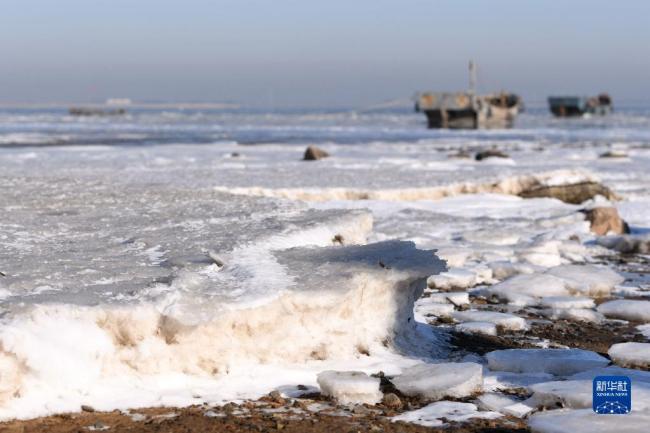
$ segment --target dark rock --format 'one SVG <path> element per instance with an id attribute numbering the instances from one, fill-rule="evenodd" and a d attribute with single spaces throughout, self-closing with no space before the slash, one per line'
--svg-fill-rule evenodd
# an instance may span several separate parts
<path id="1" fill-rule="evenodd" d="M 388 408 L 393 409 L 397 409 L 397 410 L 401 409 L 403 404 L 402 403 L 401 399 L 394 393 L 388 393 L 383 396 L 382 403 Z"/>
<path id="2" fill-rule="evenodd" d="M 92 406 L 86 405 L 81 405 L 81 410 L 84 412 L 95 412 L 95 410 Z"/>
<path id="3" fill-rule="evenodd" d="M 472 155 L 466 150 L 462 149 L 454 153 L 448 155 L 449 158 L 466 159 L 470 159 Z"/>
<path id="4" fill-rule="evenodd" d="M 286 401 L 282 396 L 280 392 L 276 390 L 273 391 L 269 393 L 269 398 L 272 402 L 284 405 Z"/>
<path id="5" fill-rule="evenodd" d="M 620 150 L 611 150 L 604 153 L 598 156 L 601 158 L 627 158 L 628 156 L 629 155 L 625 152 Z"/>
<path id="6" fill-rule="evenodd" d="M 503 158 L 507 158 L 511 157 L 507 154 L 497 149 L 489 149 L 487 150 L 478 152 L 475 156 L 475 160 L 479 161 L 492 157 Z"/>
<path id="7" fill-rule="evenodd" d="M 618 200 L 619 198 L 616 194 L 607 187 L 599 183 L 590 181 L 573 184 L 548 186 L 544 185 L 536 186 L 526 190 L 521 191 L 518 195 L 523 198 L 555 198 L 567 203 L 574 204 L 580 204 L 597 196 L 600 195 L 610 200 Z"/>
<path id="8" fill-rule="evenodd" d="M 609 233 L 618 234 L 625 234 L 629 233 L 629 227 L 625 221 L 620 218 L 616 208 L 612 207 L 594 207 L 596 208 L 580 211 L 585 214 L 586 219 L 590 222 L 590 228 L 592 232 L 598 235 L 603 236 Z"/>
<path id="9" fill-rule="evenodd" d="M 310 160 L 319 160 L 330 156 L 328 153 L 321 149 L 315 146 L 308 146 L 304 154 L 303 160 L 307 161 Z"/>

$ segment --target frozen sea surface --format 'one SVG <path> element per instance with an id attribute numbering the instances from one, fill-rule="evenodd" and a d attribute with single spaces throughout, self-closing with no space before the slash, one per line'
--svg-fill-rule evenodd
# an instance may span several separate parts
<path id="1" fill-rule="evenodd" d="M 622 109 L 610 117 L 560 121 L 534 110 L 521 116 L 515 129 L 504 131 L 426 131 L 422 116 L 408 112 L 355 112 L 338 110 L 284 113 L 136 110 L 122 118 L 72 118 L 60 110 L 0 110 L 0 272 L 0 349 L 0 419 L 78 410 L 83 403 L 102 409 L 158 405 L 181 405 L 257 397 L 276 388 L 317 385 L 317 374 L 323 371 L 385 372 L 391 378 L 422 362 L 449 362 L 448 329 L 429 327 L 425 322 L 440 313 L 449 316 L 471 295 L 488 296 L 490 286 L 511 279 L 501 302 L 513 317 L 523 305 L 552 305 L 558 317 L 569 317 L 565 307 L 576 302 L 595 315 L 590 289 L 573 301 L 575 281 L 585 281 L 611 252 L 598 244 L 579 210 L 584 206 L 615 205 L 636 236 L 650 229 L 650 111 Z M 601 197 L 579 206 L 548 198 L 523 199 L 512 194 L 522 180 L 533 176 L 553 185 L 587 178 L 600 180 L 623 198 L 612 204 Z M 540 368 L 530 373 L 491 372 L 486 366 L 484 392 L 559 379 Z M 442 423 L 439 418 L 461 411 L 462 419 L 490 414 L 444 401 L 405 419 Z M 474 151 L 495 146 L 507 152 L 511 158 L 479 161 L 449 157 L 462 148 Z M 622 280 L 637 294 L 647 290 L 647 276 L 630 273 L 609 278 L 607 292 Z M 333 156 L 313 163 L 300 160 L 307 144 L 317 144 Z M 551 277 L 562 279 L 559 292 L 537 283 Z M 599 158 L 600 154 L 613 149 L 627 152 L 627 158 Z M 557 413 L 568 424 L 583 412 Z M 443 296 L 438 290 L 459 290 L 466 296 Z M 552 374 L 581 371 L 570 359 L 566 369 Z M 425 290 L 433 299 L 412 306 Z M 539 416 L 540 431 L 555 421 Z M 432 252 L 447 260 L 449 273 Z M 507 361 L 516 364 L 526 358 L 515 355 Z M 490 333 L 503 333 L 504 326 L 495 326 Z M 526 281 L 525 294 L 516 282 Z"/>

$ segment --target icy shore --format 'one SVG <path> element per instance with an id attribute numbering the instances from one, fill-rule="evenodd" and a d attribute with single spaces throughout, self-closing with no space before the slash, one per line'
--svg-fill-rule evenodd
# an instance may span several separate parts
<path id="1" fill-rule="evenodd" d="M 15 188 L 23 193 L 10 198 L 14 209 L 6 234 L 13 237 L 14 254 L 3 265 L 7 271 L 2 283 L 4 294 L 0 334 L 2 381 L 0 388 L 0 418 L 27 417 L 77 409 L 84 404 L 103 409 L 153 405 L 163 403 L 190 404 L 186 390 L 200 388 L 200 394 L 213 402 L 258 393 L 236 388 L 238 367 L 254 364 L 290 366 L 312 361 L 322 364 L 365 357 L 379 362 L 388 348 L 409 353 L 409 333 L 416 332 L 412 306 L 422 293 L 429 276 L 446 269 L 431 251 L 417 250 L 412 242 L 391 241 L 362 245 L 373 224 L 367 211 L 321 211 L 216 193 L 186 193 L 167 189 L 123 190 L 61 182 L 56 186 L 67 194 L 66 200 L 51 199 L 45 184 L 26 192 L 32 185 Z M 268 370 L 261 369 L 258 389 L 263 389 Z M 164 398 L 175 390 L 180 394 L 170 400 Z M 267 387 L 277 386 L 275 377 Z"/>
<path id="2" fill-rule="evenodd" d="M 647 257 L 642 254 L 622 255 L 620 245 L 642 243 L 650 226 L 647 169 L 650 155 L 642 135 L 559 129 L 551 131 L 438 135 L 414 141 L 349 145 L 318 141 L 333 156 L 317 162 L 299 161 L 305 146 L 281 143 L 248 147 L 232 143 L 129 147 L 6 148 L 0 152 L 1 168 L 0 279 L 0 417 L 5 420 L 80 410 L 82 405 L 98 410 L 206 404 L 205 418 L 224 412 L 219 404 L 234 401 L 247 405 L 273 390 L 288 406 L 305 403 L 301 417 L 324 409 L 334 417 L 366 412 L 394 421 L 439 426 L 453 422 L 529 423 L 535 431 L 563 431 L 588 422 L 604 431 L 624 425 L 590 416 L 588 384 L 597 373 L 627 374 L 638 387 L 629 427 L 644 422 L 650 402 L 645 388 L 647 361 Z M 603 237 L 592 232 L 582 210 L 600 206 L 615 207 L 633 231 L 623 237 Z M 539 195 L 542 189 L 597 183 L 616 193 L 575 202 Z M 461 147 L 491 148 L 494 144 L 509 152 L 510 158 L 479 161 L 448 156 Z M 598 158 L 615 140 L 622 140 L 630 157 L 618 160 Z"/>

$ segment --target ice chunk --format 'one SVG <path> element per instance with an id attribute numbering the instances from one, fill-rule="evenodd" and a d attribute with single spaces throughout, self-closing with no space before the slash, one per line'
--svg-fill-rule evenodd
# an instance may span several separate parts
<path id="1" fill-rule="evenodd" d="M 566 281 L 568 289 L 575 293 L 590 296 L 604 296 L 609 295 L 613 288 L 625 280 L 622 276 L 607 267 L 591 265 L 563 265 L 552 268 L 547 271 L 548 274 L 561 278 Z"/>
<path id="2" fill-rule="evenodd" d="M 551 408 L 556 406 L 557 404 L 576 409 L 592 407 L 593 388 L 593 379 L 591 380 L 577 380 L 557 381 L 534 384 L 529 387 L 534 393 L 531 402 L 537 405 Z M 633 410 L 646 410 L 650 408 L 650 384 L 642 382 L 633 384 Z"/>
<path id="3" fill-rule="evenodd" d="M 447 397 L 459 398 L 468 396 L 480 391 L 482 386 L 482 368 L 480 364 L 472 363 L 441 363 L 439 364 L 420 364 L 407 369 L 399 376 L 393 378 L 392 382 L 399 391 L 408 396 L 417 396 L 429 399 L 437 400 Z"/>
<path id="4" fill-rule="evenodd" d="M 476 273 L 462 268 L 451 268 L 448 272 L 444 272 L 437 275 L 431 276 L 428 280 L 429 287 L 443 290 L 462 289 L 472 287 L 478 283 L 478 281 Z"/>
<path id="5" fill-rule="evenodd" d="M 559 405 L 571 408 L 587 408 L 592 406 L 592 382 L 587 380 L 569 380 L 565 381 L 555 381 L 533 384 L 528 388 L 534 393 L 530 401 L 539 407 L 555 408 Z"/>
<path id="6" fill-rule="evenodd" d="M 497 335 L 497 328 L 495 324 L 490 322 L 466 322 L 455 325 L 455 331 L 459 332 L 471 334 L 479 334 L 495 336 Z"/>
<path id="7" fill-rule="evenodd" d="M 425 316 L 448 317 L 452 314 L 455 309 L 453 304 L 437 302 L 436 298 L 429 298 L 427 297 L 418 299 L 415 304 L 415 309 L 417 313 Z"/>
<path id="8" fill-rule="evenodd" d="M 484 373 L 484 385 L 483 387 L 485 391 L 492 391 L 526 387 L 532 384 L 554 380 L 555 376 L 548 373 L 518 373 L 499 371 L 488 371 Z"/>
<path id="9" fill-rule="evenodd" d="M 557 410 L 535 413 L 529 420 L 529 425 L 534 432 L 543 433 L 565 433 L 569 432 L 576 433 L 647 433 L 650 422 L 650 414 L 645 412 L 632 412 L 621 416 L 611 415 L 601 415 L 594 413 L 592 409 L 582 409 L 576 410 L 567 409 L 563 410 Z"/>
<path id="10" fill-rule="evenodd" d="M 379 402 L 383 395 L 379 388 L 380 382 L 380 378 L 371 377 L 362 372 L 354 371 L 330 371 L 319 372 L 317 381 L 321 389 L 324 394 L 334 398 L 342 404 L 375 404 Z"/>
<path id="11" fill-rule="evenodd" d="M 463 238 L 468 241 L 476 243 L 501 246 L 514 245 L 520 241 L 520 236 L 512 231 L 494 229 L 496 230 L 484 230 L 480 230 L 468 231 L 463 234 Z"/>
<path id="12" fill-rule="evenodd" d="M 608 317 L 634 321 L 650 322 L 650 301 L 636 300 L 612 300 L 604 303 L 598 306 L 597 310 L 601 313 Z"/>
<path id="13" fill-rule="evenodd" d="M 571 296 L 550 296 L 541 298 L 540 303 L 543 306 L 558 309 L 576 308 L 580 309 L 585 308 L 594 308 L 595 306 L 593 299 L 587 297 Z"/>
<path id="14" fill-rule="evenodd" d="M 526 320 L 513 314 L 488 311 L 468 310 L 466 311 L 457 311 L 452 314 L 453 318 L 461 322 L 488 322 L 507 330 L 517 331 L 527 329 L 527 325 Z"/>
<path id="15" fill-rule="evenodd" d="M 608 351 L 609 355 L 616 364 L 628 367 L 640 367 L 645 368 L 650 367 L 650 343 L 626 342 L 628 343 L 620 343 L 612 345 Z"/>
<path id="16" fill-rule="evenodd" d="M 466 248 L 458 247 L 445 247 L 437 250 L 436 254 L 442 259 L 446 261 L 448 267 L 453 268 L 462 267 L 468 259 L 472 254 L 472 250 Z"/>
<path id="17" fill-rule="evenodd" d="M 472 418 L 477 418 L 494 419 L 503 416 L 496 412 L 479 412 L 475 404 L 468 403 L 445 401 L 438 401 L 430 404 L 420 409 L 410 412 L 406 412 L 391 419 L 393 422 L 400 421 L 417 424 L 429 427 L 441 426 L 444 425 L 443 418 L 448 421 L 459 422 L 467 421 Z"/>
<path id="18" fill-rule="evenodd" d="M 560 241 L 544 241 L 533 245 L 519 252 L 518 255 L 521 259 L 529 263 L 537 266 L 546 267 L 558 266 L 559 265 L 566 262 L 562 258 L 559 249 Z"/>
<path id="19" fill-rule="evenodd" d="M 646 324 L 642 325 L 638 325 L 636 328 L 646 339 L 650 339 L 650 324 Z"/>
<path id="20" fill-rule="evenodd" d="M 580 321 L 596 323 L 602 322 L 605 318 L 601 313 L 590 309 L 580 308 L 554 308 L 545 310 L 541 313 L 554 320 L 565 320 Z"/>
<path id="21" fill-rule="evenodd" d="M 477 398 L 478 407 L 483 410 L 502 412 L 503 407 L 509 406 L 517 402 L 514 398 L 500 393 L 491 392 L 480 395 Z"/>
<path id="22" fill-rule="evenodd" d="M 538 273 L 516 275 L 502 282 L 487 288 L 486 292 L 492 294 L 513 304 L 521 306 L 534 305 L 538 303 L 537 298 L 555 296 L 565 296 L 570 295 L 564 280 L 551 275 Z"/>
<path id="23" fill-rule="evenodd" d="M 486 356 L 489 368 L 493 370 L 530 373 L 543 372 L 558 375 L 570 375 L 582 371 L 599 367 L 603 367 L 609 364 L 608 360 L 594 352 L 578 349 L 507 349 L 490 352 Z"/>
<path id="24" fill-rule="evenodd" d="M 499 412 L 509 415 L 520 418 L 522 418 L 535 409 L 529 405 L 528 402 L 519 402 L 505 407 Z"/>
<path id="25" fill-rule="evenodd" d="M 491 392 L 483 394 L 477 398 L 477 402 L 480 409 L 499 412 L 506 415 L 509 415 L 521 418 L 536 408 L 529 405 L 528 401 L 524 402 L 520 402 L 509 396 L 498 393 Z"/>
<path id="26" fill-rule="evenodd" d="M 450 303 L 458 306 L 462 305 L 466 305 L 470 303 L 469 297 L 469 293 L 465 292 L 458 291 L 454 292 L 450 292 L 432 293 L 427 297 L 433 302 L 440 303 Z"/>
<path id="27" fill-rule="evenodd" d="M 592 369 L 577 373 L 569 377 L 570 380 L 578 380 L 585 379 L 593 381 L 596 376 L 609 376 L 621 375 L 630 377 L 634 383 L 641 382 L 650 383 L 650 372 L 643 371 L 620 367 L 618 366 L 608 366 L 608 367 Z"/>
<path id="28" fill-rule="evenodd" d="M 499 280 L 503 280 L 517 274 L 529 274 L 535 272 L 535 270 L 539 269 L 538 267 L 530 264 L 525 263 L 515 262 L 504 260 L 499 260 L 488 263 L 488 265 L 493 273 L 493 277 Z"/>

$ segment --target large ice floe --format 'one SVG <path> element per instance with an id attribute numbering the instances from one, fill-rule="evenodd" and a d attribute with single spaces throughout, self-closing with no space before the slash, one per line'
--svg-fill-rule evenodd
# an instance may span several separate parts
<path id="1" fill-rule="evenodd" d="M 594 352 L 578 349 L 507 349 L 490 352 L 486 356 L 489 368 L 493 370 L 521 373 L 548 373 L 556 375 L 570 375 L 578 372 L 608 365 L 610 361 Z"/>
<path id="2" fill-rule="evenodd" d="M 13 250 L 3 263 L 2 289 L 10 294 L 3 299 L 0 329 L 0 418 L 27 417 L 62 411 L 77 411 L 82 403 L 100 409 L 167 404 L 191 404 L 198 397 L 205 401 L 252 397 L 280 385 L 315 382 L 317 372 L 344 360 L 361 368 L 382 367 L 382 361 L 414 349 L 413 305 L 426 285 L 426 277 L 446 269 L 431 251 L 417 250 L 412 242 L 388 241 L 363 245 L 373 223 L 365 211 L 318 211 L 262 199 L 238 197 L 212 191 L 180 191 L 169 188 L 106 188 L 100 184 L 80 184 L 61 180 L 56 188 L 67 193 L 65 199 L 52 199 L 50 185 L 36 182 L 22 186 L 22 194 L 2 198 L 11 201 L 14 210 L 3 223 Z M 435 353 L 435 341 L 429 340 L 429 354 Z M 417 348 L 426 348 L 426 340 L 421 340 Z"/>

